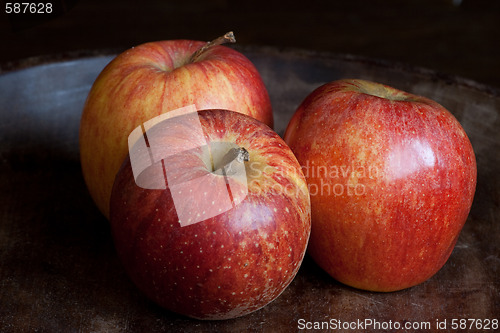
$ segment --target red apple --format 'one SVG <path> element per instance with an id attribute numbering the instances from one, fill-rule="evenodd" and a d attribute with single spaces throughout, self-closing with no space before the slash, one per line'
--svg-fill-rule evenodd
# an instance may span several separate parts
<path id="1" fill-rule="evenodd" d="M 309 253 L 320 266 L 338 281 L 357 288 L 374 291 L 395 291 L 416 285 L 428 279 L 442 267 L 450 255 L 468 215 L 474 196 L 476 181 L 476 163 L 472 146 L 464 130 L 450 112 L 434 101 L 407 93 L 381 84 L 359 80 L 340 80 L 323 85 L 311 93 L 301 104 L 287 127 L 285 139 L 301 164 L 307 180 L 311 197 L 312 225 Z"/>
<path id="2" fill-rule="evenodd" d="M 242 54 L 230 48 L 218 45 L 225 41 L 234 41 L 231 32 L 223 37 L 209 43 L 197 41 L 183 40 L 162 41 L 147 43 L 130 49 L 119 55 L 106 66 L 94 83 L 88 96 L 82 115 L 80 129 L 80 151 L 82 171 L 90 194 L 103 214 L 109 218 L 109 202 L 112 186 L 117 172 L 127 153 L 127 137 L 132 130 L 149 119 L 169 111 L 194 103 L 199 109 L 217 108 L 234 110 L 252 116 L 272 127 L 273 119 L 269 97 L 259 73 L 250 61 Z"/>
<path id="3" fill-rule="evenodd" d="M 162 121 L 153 126 L 144 126 L 147 140 L 141 139 L 132 147 L 116 178 L 111 195 L 110 220 L 117 251 L 131 279 L 148 297 L 169 310 L 195 318 L 206 319 L 224 319 L 238 317 L 259 309 L 278 297 L 296 275 L 305 253 L 310 231 L 310 204 L 307 185 L 300 166 L 292 152 L 281 138 L 265 124 L 240 113 L 223 110 L 206 110 L 177 116 Z"/>

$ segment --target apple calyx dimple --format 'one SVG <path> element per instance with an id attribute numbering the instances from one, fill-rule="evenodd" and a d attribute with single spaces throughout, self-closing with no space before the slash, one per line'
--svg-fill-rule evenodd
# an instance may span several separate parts
<path id="1" fill-rule="evenodd" d="M 378 83 L 362 80 L 354 80 L 355 86 L 363 93 L 367 95 L 373 96 L 393 101 L 417 101 L 418 97 L 400 90 Z"/>
<path id="2" fill-rule="evenodd" d="M 197 61 L 206 51 L 215 46 L 224 44 L 225 43 L 235 43 L 236 41 L 234 34 L 232 31 L 231 31 L 207 43 L 195 52 L 192 55 L 189 59 L 188 63 L 193 63 Z"/>

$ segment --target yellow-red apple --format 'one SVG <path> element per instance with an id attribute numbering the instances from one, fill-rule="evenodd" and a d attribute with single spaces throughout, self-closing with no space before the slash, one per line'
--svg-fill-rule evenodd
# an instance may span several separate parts
<path id="1" fill-rule="evenodd" d="M 114 179 L 119 168 L 127 153 L 127 137 L 132 130 L 150 118 L 187 105 L 194 104 L 200 109 L 215 108 L 234 110 L 252 116 L 272 127 L 273 119 L 269 97 L 259 73 L 250 61 L 243 55 L 235 50 L 218 44 L 227 41 L 233 41 L 232 33 L 228 33 L 224 37 L 209 43 L 187 40 L 174 40 L 147 43 L 130 49 L 119 55 L 106 66 L 94 83 L 85 104 L 80 124 L 80 150 L 82 171 L 90 194 L 104 216 L 109 217 L 109 200 Z"/>

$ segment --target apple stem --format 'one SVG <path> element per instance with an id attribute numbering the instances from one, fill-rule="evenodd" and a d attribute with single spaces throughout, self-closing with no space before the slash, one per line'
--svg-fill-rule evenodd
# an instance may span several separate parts
<path id="1" fill-rule="evenodd" d="M 242 147 L 237 147 L 239 148 L 233 148 L 228 151 L 221 160 L 219 164 L 219 166 L 215 166 L 215 170 L 221 169 L 224 174 L 226 170 L 231 171 L 234 164 L 237 163 L 241 163 L 248 162 L 249 160 L 249 153 L 246 149 Z"/>
<path id="2" fill-rule="evenodd" d="M 235 34 L 231 31 L 223 35 L 209 42 L 208 42 L 194 53 L 192 55 L 189 62 L 192 63 L 198 60 L 200 56 L 204 53 L 209 49 L 215 46 L 224 44 L 225 43 L 235 43 L 236 41 L 234 35 Z"/>

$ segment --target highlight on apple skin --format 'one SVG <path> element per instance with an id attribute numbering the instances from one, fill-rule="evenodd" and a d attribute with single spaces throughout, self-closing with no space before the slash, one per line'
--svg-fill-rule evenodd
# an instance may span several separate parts
<path id="1" fill-rule="evenodd" d="M 312 230 L 308 251 L 314 260 L 335 279 L 350 286 L 371 291 L 396 291 L 422 283 L 435 274 L 446 262 L 454 247 L 471 208 L 475 191 L 477 170 L 473 148 L 464 130 L 452 114 L 436 102 L 377 83 L 361 80 L 340 80 L 325 84 L 311 93 L 297 109 L 286 130 L 284 138 L 302 166 L 311 196 Z"/>
<path id="2" fill-rule="evenodd" d="M 310 201 L 306 182 L 298 161 L 283 140 L 269 127 L 256 119 L 236 112 L 224 110 L 205 110 L 196 112 L 197 118 L 179 116 L 151 127 L 146 133 L 149 145 L 131 149 L 134 156 L 125 158 L 116 178 L 111 195 L 110 218 L 112 232 L 118 254 L 132 280 L 149 298 L 168 310 L 198 319 L 227 319 L 242 316 L 262 308 L 278 297 L 291 282 L 297 273 L 305 254 L 310 232 Z M 138 166 L 135 176 L 131 160 L 140 161 L 142 156 L 150 167 Z M 158 149 L 149 155 L 148 149 Z"/>
<path id="3" fill-rule="evenodd" d="M 163 113 L 195 103 L 199 109 L 207 109 L 216 108 L 234 110 L 251 116 L 273 127 L 273 117 L 269 96 L 260 75 L 254 65 L 242 53 L 220 44 L 226 42 L 234 42 L 233 33 L 229 33 L 209 43 L 199 41 L 185 40 L 172 40 L 146 43 L 132 48 L 120 54 L 105 67 L 93 84 L 86 101 L 81 118 L 79 142 L 82 171 L 89 192 L 100 211 L 109 219 L 109 203 L 113 182 L 122 162 L 127 154 L 127 137 L 132 130 L 146 121 Z"/>

